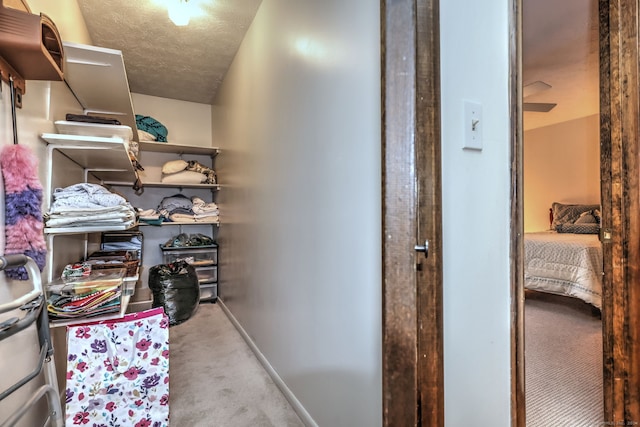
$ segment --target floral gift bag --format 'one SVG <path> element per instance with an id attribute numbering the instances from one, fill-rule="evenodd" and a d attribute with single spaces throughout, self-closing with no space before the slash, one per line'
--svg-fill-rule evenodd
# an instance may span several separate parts
<path id="1" fill-rule="evenodd" d="M 145 311 L 128 314 L 122 318 L 67 327 L 67 342 L 68 346 L 66 390 L 66 426 L 78 426 L 165 427 L 169 425 L 169 360 L 168 319 L 161 307 Z"/>

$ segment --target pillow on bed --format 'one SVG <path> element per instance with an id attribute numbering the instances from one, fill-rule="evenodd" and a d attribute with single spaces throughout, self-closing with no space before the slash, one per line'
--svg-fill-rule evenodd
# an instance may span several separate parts
<path id="1" fill-rule="evenodd" d="M 557 230 L 558 225 L 565 224 L 574 224 L 580 217 L 584 213 L 597 211 L 599 216 L 600 205 L 562 204 L 555 201 L 552 205 L 553 221 L 551 227 L 553 230 Z"/>
<path id="2" fill-rule="evenodd" d="M 598 234 L 600 229 L 599 224 L 595 223 L 583 223 L 581 224 L 576 223 L 572 224 L 561 224 L 556 227 L 556 231 L 559 233 L 587 234 Z"/>
<path id="3" fill-rule="evenodd" d="M 592 210 L 594 211 L 590 211 L 582 213 L 578 219 L 573 223 L 575 224 L 600 224 L 600 215 L 599 210 Z"/>

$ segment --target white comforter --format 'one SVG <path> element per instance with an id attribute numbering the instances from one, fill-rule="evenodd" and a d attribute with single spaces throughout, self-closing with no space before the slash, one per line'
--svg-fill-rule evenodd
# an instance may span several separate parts
<path id="1" fill-rule="evenodd" d="M 525 288 L 579 298 L 599 308 L 601 307 L 602 282 L 602 248 L 597 234 L 578 234 L 547 232 L 525 233 Z"/>

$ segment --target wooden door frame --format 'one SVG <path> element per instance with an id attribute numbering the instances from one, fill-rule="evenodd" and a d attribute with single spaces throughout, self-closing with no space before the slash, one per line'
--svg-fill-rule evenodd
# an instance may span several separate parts
<path id="1" fill-rule="evenodd" d="M 382 365 L 383 387 L 383 426 L 444 426 L 444 408 L 442 292 L 440 117 L 439 0 L 381 0 L 382 142 L 383 312 L 383 352 Z M 430 243 L 428 258 L 414 250 L 414 246 L 427 238 Z M 433 205 L 425 206 L 421 195 L 434 200 Z M 425 163 L 434 167 L 425 169 Z"/>
<path id="2" fill-rule="evenodd" d="M 510 328 L 511 340 L 511 427 L 525 427 L 526 423 L 525 411 L 524 316 L 524 217 L 523 200 L 524 196 L 523 183 L 523 143 L 522 82 L 522 0 L 509 0 L 509 47 L 510 51 L 509 60 L 509 95 L 510 129 L 510 166 L 511 172 L 510 195 L 510 209 L 511 213 L 510 232 L 511 236 L 510 249 L 511 307 L 511 324 Z"/>
<path id="3" fill-rule="evenodd" d="M 603 232 L 611 233 L 611 240 L 603 240 L 603 298 L 602 311 L 603 333 L 603 355 L 604 421 L 609 425 L 638 425 L 640 421 L 640 184 L 640 91 L 639 6 L 637 0 L 599 0 L 600 58 L 600 142 L 602 225 Z M 512 192 L 511 205 L 512 348 L 512 426 L 525 427 L 524 374 L 524 306 L 522 176 L 523 166 L 521 78 L 521 58 L 522 0 L 512 0 L 511 17 L 511 71 L 510 75 Z"/>
<path id="4" fill-rule="evenodd" d="M 438 315 L 431 321 L 419 326 L 431 328 L 422 337 L 438 351 L 425 352 L 436 372 L 427 388 L 418 388 L 423 380 L 418 362 L 418 327 L 420 320 L 416 305 L 421 295 L 417 292 L 416 255 L 412 248 L 419 238 L 417 180 L 414 170 L 418 150 L 428 137 L 440 138 L 438 68 L 439 21 L 437 0 L 381 0 L 383 202 L 383 426 L 419 425 L 422 411 L 434 414 L 432 426 L 444 426 L 443 382 L 441 273 L 435 272 L 440 281 L 427 296 L 427 309 Z M 640 164 L 640 85 L 638 37 L 638 0 L 599 0 L 601 30 L 601 149 L 603 229 L 611 231 L 612 241 L 604 245 L 603 321 L 604 351 L 605 422 L 626 424 L 640 422 Z M 524 314 L 522 174 L 523 163 L 522 150 L 521 50 L 522 0 L 510 0 L 510 39 L 511 189 L 511 302 L 512 426 L 525 427 L 524 384 Z M 441 245 L 435 245 L 432 259 L 441 261 Z"/>
<path id="5" fill-rule="evenodd" d="M 600 27 L 601 119 L 601 181 L 603 230 L 611 235 L 611 241 L 603 240 L 604 266 L 603 296 L 604 398 L 605 420 L 613 425 L 638 425 L 640 421 L 640 199 L 639 190 L 640 118 L 639 29 L 638 25 L 639 9 L 637 0 L 599 0 Z"/>

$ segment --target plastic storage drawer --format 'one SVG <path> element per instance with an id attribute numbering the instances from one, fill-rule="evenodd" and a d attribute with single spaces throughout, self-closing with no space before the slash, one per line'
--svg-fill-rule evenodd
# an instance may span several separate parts
<path id="1" fill-rule="evenodd" d="M 217 284 L 214 283 L 210 284 L 200 284 L 200 301 L 208 301 L 215 302 L 218 296 L 217 289 Z"/>
<path id="2" fill-rule="evenodd" d="M 213 266 L 197 267 L 196 270 L 198 278 L 200 283 L 213 282 L 217 282 L 217 266 Z"/>
<path id="3" fill-rule="evenodd" d="M 211 246 L 187 247 L 167 247 L 161 246 L 163 253 L 163 263 L 170 263 L 180 259 L 184 259 L 195 267 L 217 264 L 217 245 L 213 245 Z"/>

